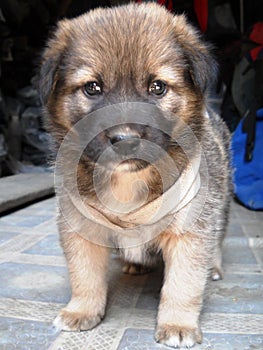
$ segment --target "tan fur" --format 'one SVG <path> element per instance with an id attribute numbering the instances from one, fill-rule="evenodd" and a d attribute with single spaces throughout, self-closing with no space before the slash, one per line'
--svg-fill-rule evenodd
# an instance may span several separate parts
<path id="1" fill-rule="evenodd" d="M 70 275 L 72 290 L 72 295 L 70 303 L 61 311 L 56 320 L 56 325 L 59 329 L 62 323 L 65 330 L 84 330 L 93 328 L 100 322 L 104 315 L 106 302 L 107 284 L 107 280 L 106 276 L 108 267 L 108 260 L 109 250 L 101 246 L 95 245 L 74 233 L 69 233 L 67 228 L 66 235 L 61 235 L 62 239 L 62 245 L 68 264 Z"/>
<path id="2" fill-rule="evenodd" d="M 80 120 L 99 108 L 125 102 L 145 102 L 156 106 L 161 110 L 168 113 L 174 123 L 171 133 L 174 139 L 184 139 L 184 150 L 174 144 L 167 147 L 167 153 L 175 162 L 177 170 L 171 171 L 165 158 L 141 170 L 134 165 L 121 165 L 111 174 L 110 183 L 106 185 L 107 172 L 98 168 L 99 183 L 98 188 L 99 194 L 95 191 L 93 174 L 96 162 L 84 157 L 79 160 L 77 176 L 78 188 L 84 203 L 100 209 L 114 224 L 121 220 L 121 213 L 118 217 L 99 201 L 98 196 L 110 204 L 112 196 L 119 201 L 119 209 L 131 200 L 133 206 L 145 198 L 147 203 L 160 196 L 169 188 L 187 166 L 189 161 L 184 151 L 187 150 L 195 158 L 197 150 L 192 141 L 178 123 L 178 119 L 187 124 L 200 144 L 204 153 L 200 169 L 201 187 L 198 193 L 188 206 L 176 214 L 164 231 L 156 237 L 156 224 L 146 227 L 138 241 L 127 244 L 126 237 L 116 233 L 112 240 L 116 245 L 122 258 L 128 262 L 123 272 L 134 274 L 146 272 L 142 265 L 151 266 L 161 254 L 165 267 L 164 278 L 157 320 L 156 340 L 172 347 L 190 347 L 202 340 L 199 320 L 206 283 L 213 270 L 213 279 L 221 278 L 221 246 L 227 219 L 230 172 L 227 149 L 229 144 L 229 135 L 220 119 L 207 109 L 207 97 L 209 86 L 213 82 L 216 69 L 208 47 L 200 38 L 195 29 L 188 24 L 184 16 L 175 16 L 155 4 L 129 5 L 116 8 L 96 10 L 72 20 L 62 20 L 44 52 L 40 86 L 49 129 L 55 140 L 58 148 L 67 132 Z M 92 222 L 87 226 L 78 211 L 63 194 L 59 200 L 60 205 L 67 208 L 68 218 L 59 215 L 58 220 L 62 246 L 67 260 L 72 289 L 72 299 L 55 320 L 55 326 L 65 330 L 85 330 L 93 328 L 104 316 L 107 293 L 107 273 L 109 249 L 84 239 L 85 231 L 89 231 L 96 242 L 101 242 L 96 238 L 108 234 L 107 228 Z M 91 81 L 103 81 L 103 98 L 88 98 L 84 93 L 84 85 Z M 149 83 L 155 79 L 166 81 L 168 88 L 166 95 L 161 98 L 155 98 L 149 94 Z M 186 228 L 182 225 L 187 207 L 194 213 L 198 214 L 194 224 Z M 93 148 L 94 152 L 108 141 L 103 133 L 98 136 L 98 145 Z M 79 228 L 79 232 L 73 232 L 66 222 L 73 222 Z M 64 183 L 70 184 L 73 178 L 65 176 Z M 163 177 L 159 175 L 158 168 L 163 170 Z"/>
<path id="3" fill-rule="evenodd" d="M 171 332 L 176 339 L 175 345 L 177 341 L 179 346 L 182 333 L 187 332 L 187 329 L 195 329 L 195 332 L 190 332 L 193 343 L 201 341 L 201 334 L 198 330 L 199 317 L 202 305 L 204 287 L 207 276 L 207 261 L 202 259 L 204 247 L 204 243 L 195 234 L 187 233 L 183 236 L 174 236 L 174 234 L 163 234 L 159 239 L 159 247 L 162 249 L 165 266 L 165 275 L 159 308 L 158 317 L 157 337 L 160 341 L 165 343 L 170 339 Z"/>

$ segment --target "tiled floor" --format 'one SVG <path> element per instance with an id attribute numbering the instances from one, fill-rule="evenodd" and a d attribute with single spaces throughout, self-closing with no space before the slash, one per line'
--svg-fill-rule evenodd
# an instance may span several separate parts
<path id="1" fill-rule="evenodd" d="M 63 304 L 69 300 L 70 290 L 65 262 L 59 245 L 55 220 L 55 200 L 52 198 L 30 206 L 0 219 L 0 349 L 39 350 L 146 350 L 169 349 L 154 342 L 153 338 L 156 314 L 162 277 L 160 269 L 144 276 L 131 276 L 122 274 L 121 265 L 117 257 L 112 257 L 109 298 L 106 317 L 98 327 L 88 332 L 71 333 L 65 332 L 57 333 L 52 326 L 52 321 Z M 220 350 L 242 350 L 263 349 L 263 212 L 251 212 L 233 202 L 231 209 L 231 218 L 224 246 L 224 261 L 225 277 L 223 281 L 210 283 L 201 319 L 204 336 L 204 343 L 195 349 Z"/>

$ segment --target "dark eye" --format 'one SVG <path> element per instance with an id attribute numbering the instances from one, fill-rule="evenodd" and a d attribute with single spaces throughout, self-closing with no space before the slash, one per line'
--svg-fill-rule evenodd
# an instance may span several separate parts
<path id="1" fill-rule="evenodd" d="M 166 92 L 167 91 L 166 87 L 166 83 L 160 80 L 155 80 L 157 81 L 152 82 L 149 87 L 149 92 L 154 95 L 159 96 L 163 96 Z"/>
<path id="2" fill-rule="evenodd" d="M 94 82 L 89 82 L 84 85 L 84 93 L 88 96 L 93 96 L 100 95 L 102 93 L 102 89 L 101 85 L 97 82 L 93 81 Z"/>

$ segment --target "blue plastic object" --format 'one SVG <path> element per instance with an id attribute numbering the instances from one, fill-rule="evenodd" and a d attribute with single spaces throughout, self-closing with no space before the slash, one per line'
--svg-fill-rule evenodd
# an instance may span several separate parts
<path id="1" fill-rule="evenodd" d="M 234 170 L 233 176 L 234 188 L 234 192 L 239 201 L 245 206 L 250 209 L 257 210 L 263 210 L 263 107 L 257 111 L 255 142 L 253 153 L 253 159 L 249 162 L 245 162 L 245 151 L 247 134 L 242 132 L 242 125 L 244 120 L 241 121 L 233 134 L 232 141 L 232 162 Z"/>

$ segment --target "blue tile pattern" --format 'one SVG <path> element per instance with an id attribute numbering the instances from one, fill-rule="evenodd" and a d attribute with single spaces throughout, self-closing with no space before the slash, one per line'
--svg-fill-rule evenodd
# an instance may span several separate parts
<path id="1" fill-rule="evenodd" d="M 18 319 L 6 318 L 0 318 L 0 336 L 1 342 L 0 348 L 8 350 L 14 349 L 37 350 L 43 350 L 48 349 L 52 342 L 56 339 L 57 335 L 56 331 L 47 323 L 35 322 Z"/>
<path id="2" fill-rule="evenodd" d="M 24 251 L 24 253 L 31 254 L 38 254 L 50 256 L 61 256 L 62 254 L 62 249 L 60 246 L 58 235 L 54 234 L 50 235 L 49 235 L 33 246 L 29 249 Z"/>
<path id="3" fill-rule="evenodd" d="M 16 213 L 14 214 L 10 214 L 10 218 L 6 217 L 0 219 L 0 222 L 6 223 L 11 226 L 24 227 L 33 227 L 38 225 L 41 223 L 45 222 L 53 217 L 51 216 L 53 215 L 34 215 L 32 214 L 27 216 L 17 215 Z"/>
<path id="4" fill-rule="evenodd" d="M 67 272 L 66 268 L 59 267 L 26 264 L 10 263 L 4 263 L 0 265 L 0 296 L 21 299 L 37 301 L 49 301 L 51 300 L 56 303 L 65 303 L 69 296 L 69 289 L 64 287 L 68 284 Z"/>
<path id="5" fill-rule="evenodd" d="M 226 274 L 223 280 L 210 284 L 208 288 L 209 292 L 204 306 L 204 312 L 211 312 L 240 313 L 245 314 L 249 313 L 258 314 L 263 314 L 263 274 L 257 275 L 238 275 Z"/>
<path id="6" fill-rule="evenodd" d="M 9 240 L 15 236 L 19 234 L 19 233 L 14 232 L 10 232 L 7 230 L 3 231 L 0 231 L 0 244 L 1 244 Z"/>
<path id="7" fill-rule="evenodd" d="M 157 269 L 147 275 L 139 276 L 122 275 L 120 262 L 116 255 L 112 257 L 109 274 L 110 285 L 108 305 L 105 320 L 91 331 L 72 333 L 68 332 L 56 333 L 51 324 L 61 306 L 67 302 L 71 296 L 67 271 L 55 223 L 55 199 L 51 198 L 32 205 L 0 218 L 0 350 L 11 350 L 156 350 L 169 348 L 154 342 L 154 331 L 160 291 L 162 283 L 162 270 Z M 203 343 L 194 348 L 198 350 L 263 350 L 263 213 L 249 211 L 235 203 L 231 204 L 231 218 L 223 251 L 225 276 L 222 281 L 209 283 L 201 319 L 201 323 L 204 334 Z"/>
<path id="8" fill-rule="evenodd" d="M 254 335 L 232 334 L 203 334 L 203 341 L 202 345 L 196 345 L 195 348 L 197 350 L 205 349 L 210 350 L 243 350 L 262 349 L 263 343 L 262 339 L 262 335 Z M 127 329 L 125 332 L 117 350 L 160 350 L 158 349 L 167 350 L 172 349 L 166 346 L 157 343 L 153 341 L 154 336 L 154 332 L 152 330 L 140 329 Z"/>

